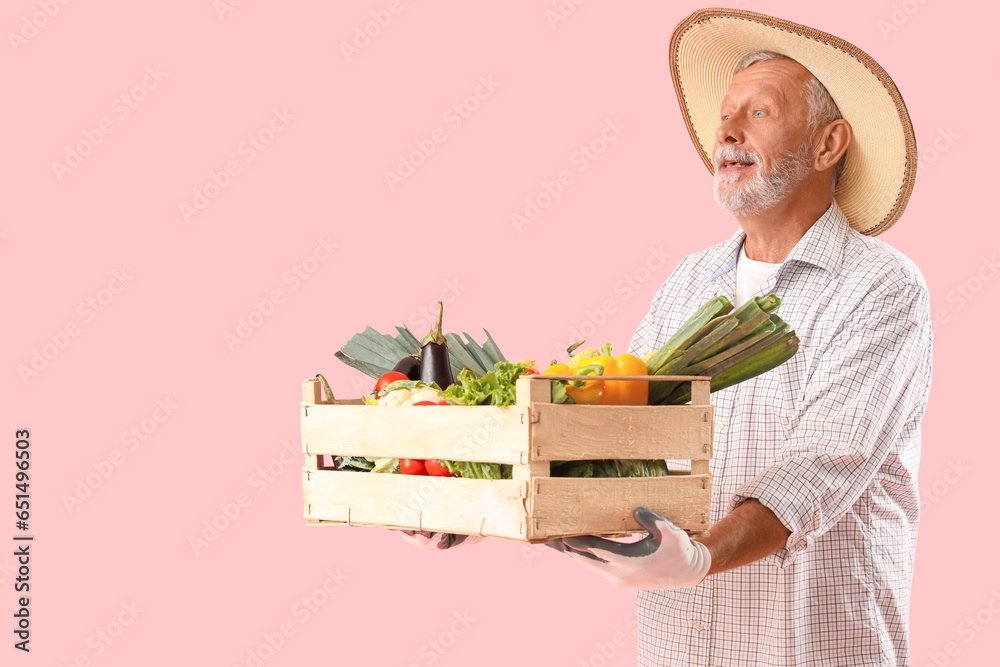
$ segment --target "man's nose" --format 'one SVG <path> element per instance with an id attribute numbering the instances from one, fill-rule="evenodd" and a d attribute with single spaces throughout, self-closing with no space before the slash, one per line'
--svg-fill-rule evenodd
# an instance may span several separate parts
<path id="1" fill-rule="evenodd" d="M 731 116 L 729 119 L 722 120 L 716 133 L 716 140 L 718 144 L 741 144 L 744 138 L 742 130 L 735 118 Z"/>

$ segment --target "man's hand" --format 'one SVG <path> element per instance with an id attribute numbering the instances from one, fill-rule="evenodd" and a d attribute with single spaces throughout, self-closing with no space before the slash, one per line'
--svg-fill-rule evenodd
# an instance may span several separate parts
<path id="1" fill-rule="evenodd" d="M 425 550 L 440 550 L 454 548 L 464 544 L 473 544 L 482 540 L 482 536 L 474 535 L 465 535 L 436 532 L 403 530 L 404 541 Z"/>
<path id="2" fill-rule="evenodd" d="M 693 586 L 705 579 L 711 566 L 711 554 L 704 544 L 691 540 L 683 530 L 659 514 L 646 507 L 637 507 L 633 513 L 635 520 L 649 532 L 648 536 L 635 543 L 622 543 L 594 536 L 570 537 L 552 540 L 545 545 L 564 553 L 594 570 L 616 585 L 640 589 L 668 590 Z"/>

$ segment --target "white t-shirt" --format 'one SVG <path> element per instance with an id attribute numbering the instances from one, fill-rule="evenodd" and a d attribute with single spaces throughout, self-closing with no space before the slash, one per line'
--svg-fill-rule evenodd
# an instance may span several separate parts
<path id="1" fill-rule="evenodd" d="M 771 275 L 780 267 L 782 263 L 769 263 L 752 260 L 748 258 L 745 252 L 745 242 L 741 246 L 737 264 L 736 290 L 734 308 L 738 308 L 753 296 L 767 278 Z"/>

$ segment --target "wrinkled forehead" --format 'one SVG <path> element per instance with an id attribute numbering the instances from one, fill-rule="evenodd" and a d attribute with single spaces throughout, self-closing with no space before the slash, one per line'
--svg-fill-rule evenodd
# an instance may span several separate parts
<path id="1" fill-rule="evenodd" d="M 806 89 L 812 74 L 804 67 L 798 63 L 790 60 L 769 60 L 756 63 L 737 73 L 733 76 L 723 99 L 723 104 L 732 102 L 747 96 L 767 97 L 778 103 L 787 104 L 804 103 Z"/>

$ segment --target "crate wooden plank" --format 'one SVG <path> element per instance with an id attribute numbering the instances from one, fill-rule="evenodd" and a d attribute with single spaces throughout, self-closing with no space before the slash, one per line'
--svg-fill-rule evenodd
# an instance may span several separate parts
<path id="1" fill-rule="evenodd" d="M 713 413 L 712 406 L 616 406 L 554 405 L 541 403 L 532 405 L 531 458 L 544 460 L 629 459 L 699 459 L 711 456 Z"/>
<path id="2" fill-rule="evenodd" d="M 705 378 L 701 381 L 695 381 L 691 383 L 691 396 L 690 403 L 693 405 L 710 405 L 710 383 L 709 378 Z"/>
<path id="3" fill-rule="evenodd" d="M 644 530 L 633 520 L 632 509 L 644 505 L 659 512 L 683 529 L 700 532 L 708 529 L 711 494 L 711 483 L 708 475 L 671 475 L 664 477 L 632 478 L 542 478 L 534 480 L 531 495 L 531 522 L 528 535 L 529 540 L 544 537 L 550 538 L 570 535 L 612 533 Z"/>
<path id="4" fill-rule="evenodd" d="M 346 524 L 443 531 L 465 534 L 478 534 L 524 541 L 526 531 L 526 516 L 525 501 L 528 485 L 514 480 L 481 480 L 307 469 L 303 468 L 303 493 L 306 519 L 310 521 L 325 521 Z"/>
<path id="5" fill-rule="evenodd" d="M 302 435 L 303 451 L 308 454 L 321 454 L 403 458 L 441 458 L 450 460 L 479 461 L 518 464 L 527 461 L 529 412 L 527 406 L 514 406 L 499 408 L 487 406 L 409 407 L 388 407 L 337 405 L 309 405 L 302 415 Z"/>
<path id="6" fill-rule="evenodd" d="M 317 379 L 310 379 L 303 382 L 303 395 L 302 399 L 304 403 L 316 404 L 323 403 L 322 388 L 320 381 Z"/>
<path id="7" fill-rule="evenodd" d="M 532 411 L 531 404 L 549 403 L 551 399 L 551 388 L 550 383 L 518 381 L 516 385 L 516 403 L 521 406 L 528 406 L 529 414 L 529 421 L 534 421 L 537 417 L 537 413 Z M 533 458 L 525 452 L 528 458 L 519 465 L 514 465 L 512 472 L 513 479 L 526 482 L 536 477 L 548 477 L 550 473 L 550 462 Z"/>

